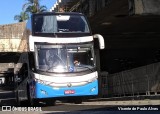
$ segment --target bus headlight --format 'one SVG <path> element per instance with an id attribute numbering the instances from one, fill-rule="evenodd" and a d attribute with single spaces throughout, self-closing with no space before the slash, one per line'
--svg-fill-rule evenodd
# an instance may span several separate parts
<path id="1" fill-rule="evenodd" d="M 96 89 L 96 87 L 93 87 L 90 91 L 90 92 L 94 92 Z"/>
<path id="2" fill-rule="evenodd" d="M 41 89 L 42 90 L 40 90 L 42 94 L 48 95 L 46 91 Z"/>

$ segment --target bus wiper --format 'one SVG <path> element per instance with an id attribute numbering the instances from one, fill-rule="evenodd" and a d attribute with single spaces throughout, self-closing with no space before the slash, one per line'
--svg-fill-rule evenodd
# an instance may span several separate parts
<path id="1" fill-rule="evenodd" d="M 75 67 L 77 67 L 87 68 L 88 69 L 93 72 L 93 69 L 87 66 L 79 65 Z"/>

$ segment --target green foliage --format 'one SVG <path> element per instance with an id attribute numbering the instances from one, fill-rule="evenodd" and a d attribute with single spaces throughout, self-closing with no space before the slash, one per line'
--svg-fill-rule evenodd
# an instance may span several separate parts
<path id="1" fill-rule="evenodd" d="M 21 12 L 20 15 L 16 15 L 14 16 L 14 20 L 18 20 L 20 22 L 24 22 L 22 21 L 28 20 L 29 16 L 26 12 Z"/>
<path id="2" fill-rule="evenodd" d="M 22 7 L 23 11 L 19 14 L 21 15 L 16 15 L 14 16 L 14 20 L 19 20 L 17 21 L 22 22 L 28 19 L 29 17 L 29 12 L 30 14 L 34 13 L 38 13 L 47 11 L 47 7 L 43 5 L 41 7 L 40 4 L 40 0 L 27 0 L 27 1 Z"/>
<path id="3" fill-rule="evenodd" d="M 28 2 L 23 5 L 23 9 L 25 12 L 32 13 L 36 13 L 43 12 L 47 11 L 47 7 L 43 5 L 41 7 L 40 4 L 40 0 L 28 0 Z"/>

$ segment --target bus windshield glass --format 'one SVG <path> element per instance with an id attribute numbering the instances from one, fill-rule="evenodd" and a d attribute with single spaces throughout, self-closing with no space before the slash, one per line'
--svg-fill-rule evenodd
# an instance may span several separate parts
<path id="1" fill-rule="evenodd" d="M 84 16 L 80 15 L 36 15 L 33 20 L 34 30 L 35 33 L 88 33 L 90 32 L 89 29 L 87 22 Z"/>
<path id="2" fill-rule="evenodd" d="M 84 44 L 82 45 L 37 45 L 35 46 L 36 52 L 36 68 L 41 71 L 48 72 L 78 72 L 87 70 L 91 70 L 95 67 L 94 60 L 93 44 Z"/>

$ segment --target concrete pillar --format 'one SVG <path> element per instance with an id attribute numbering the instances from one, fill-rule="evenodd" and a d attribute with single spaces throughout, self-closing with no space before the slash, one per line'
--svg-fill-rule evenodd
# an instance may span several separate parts
<path id="1" fill-rule="evenodd" d="M 128 0 L 129 10 L 129 15 L 133 15 L 135 12 L 135 2 L 134 1 L 136 0 Z"/>
<path id="2" fill-rule="evenodd" d="M 102 0 L 96 0 L 97 4 L 97 8 L 96 8 L 98 12 L 102 7 Z"/>
<path id="3" fill-rule="evenodd" d="M 90 16 L 94 15 L 95 11 L 95 7 L 96 3 L 95 2 L 97 1 L 93 0 L 89 0 L 89 16 Z"/>
<path id="4" fill-rule="evenodd" d="M 100 97 L 101 99 L 102 95 L 102 77 L 100 69 L 100 50 L 99 49 L 95 49 L 96 63 L 96 69 L 98 73 L 98 88 L 99 92 L 98 93 L 98 97 Z"/>
<path id="5" fill-rule="evenodd" d="M 102 8 L 106 6 L 105 5 L 106 0 L 102 0 Z"/>
<path id="6" fill-rule="evenodd" d="M 142 14 L 144 12 L 142 0 L 134 0 L 135 6 L 135 14 Z"/>

